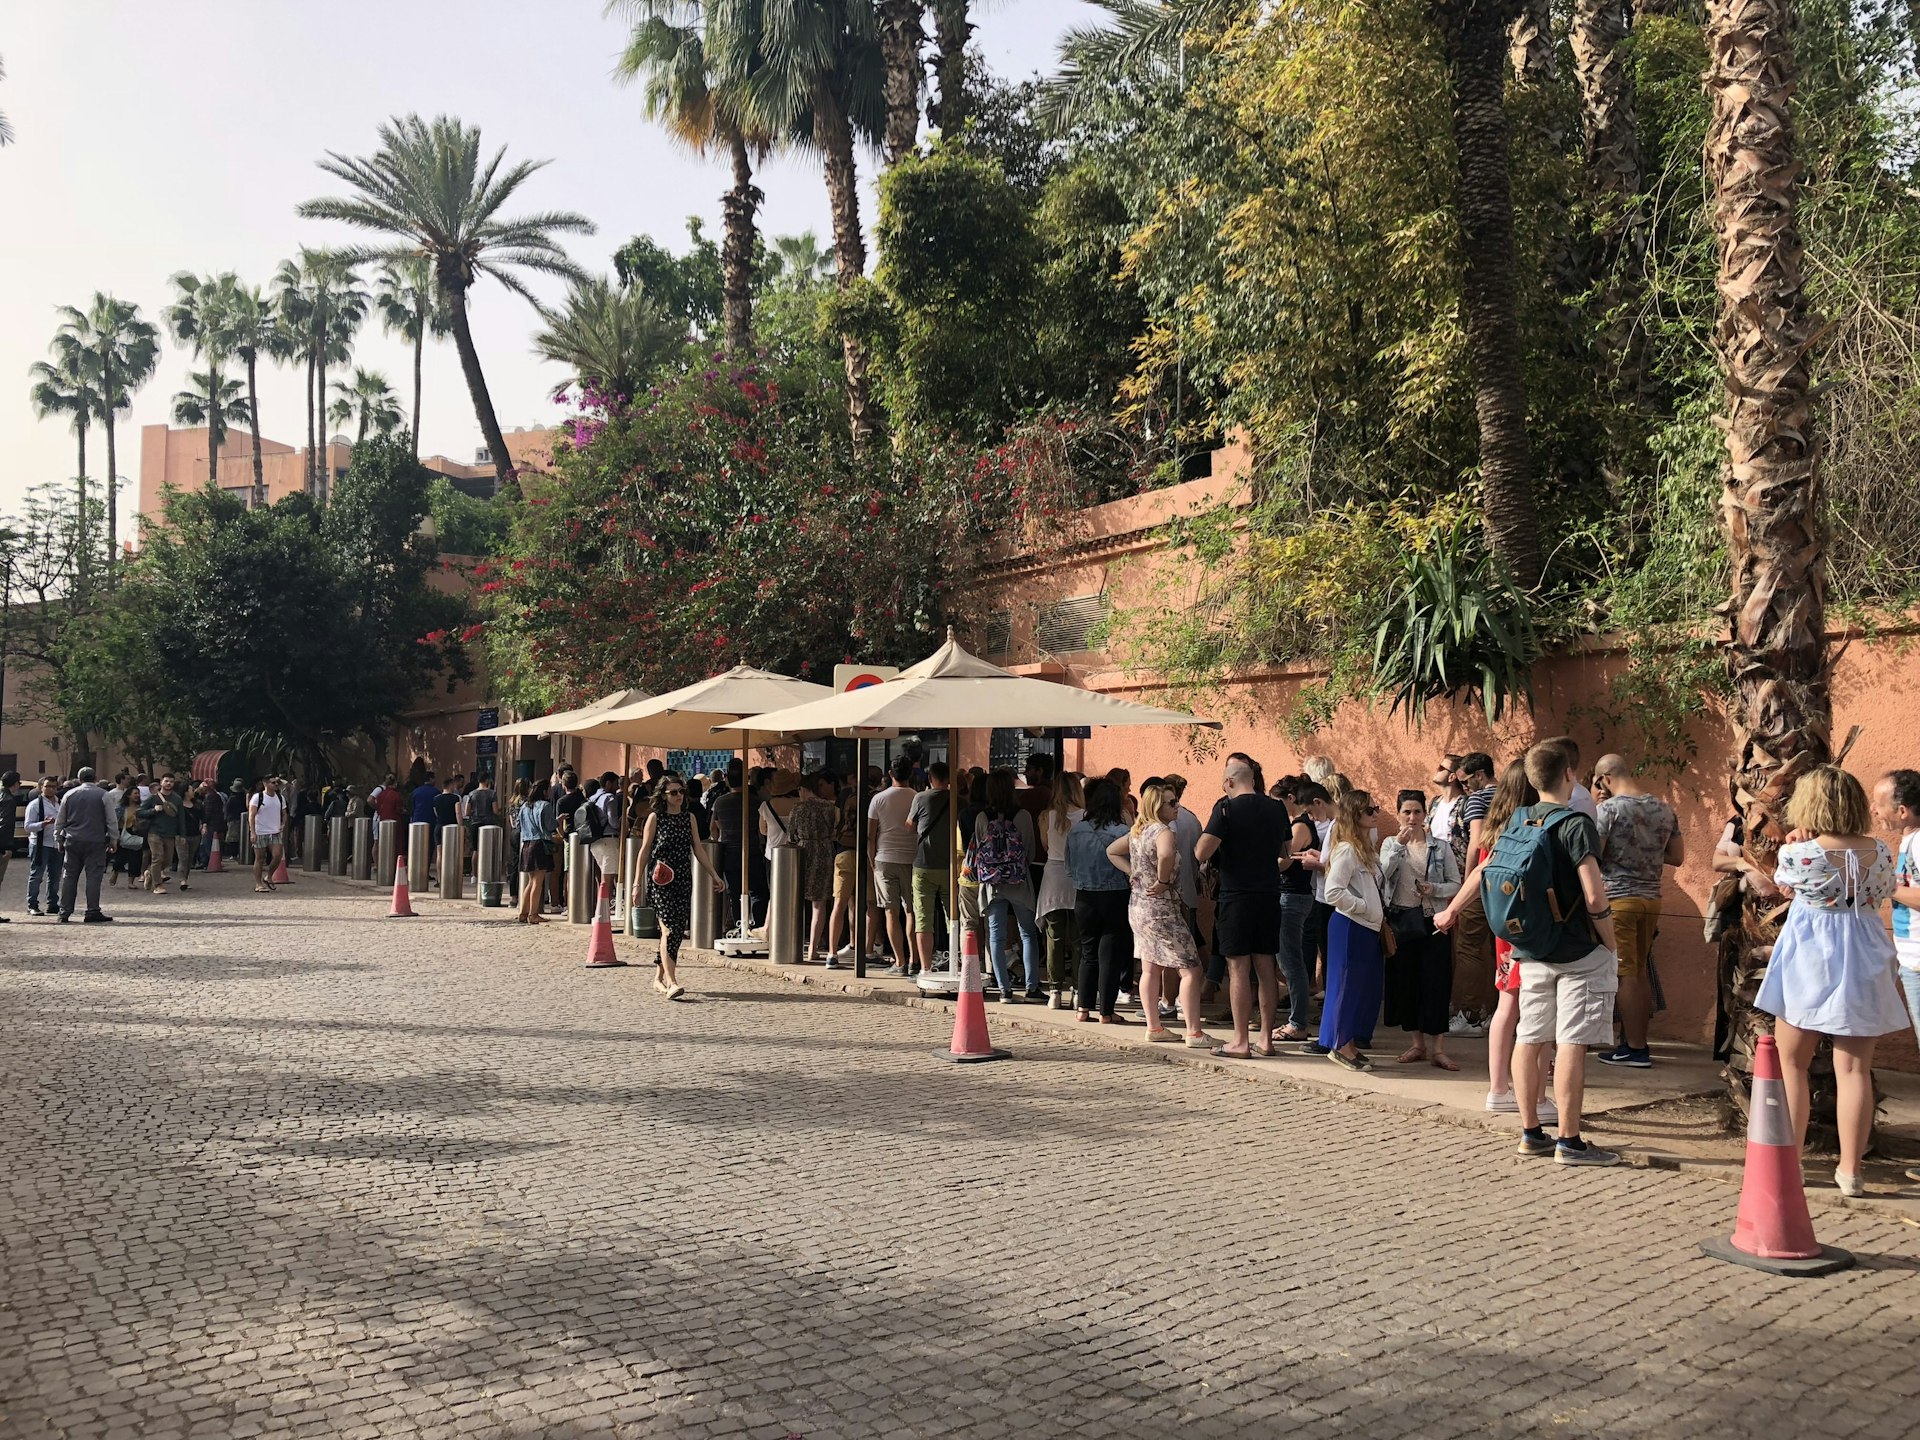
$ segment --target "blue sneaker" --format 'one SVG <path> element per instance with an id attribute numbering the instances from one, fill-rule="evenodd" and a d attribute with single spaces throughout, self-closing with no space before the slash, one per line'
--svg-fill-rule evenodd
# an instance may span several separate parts
<path id="1" fill-rule="evenodd" d="M 1523 1131 L 1517 1144 L 1515 1153 L 1521 1156 L 1536 1158 L 1554 1156 L 1556 1148 L 1556 1140 L 1542 1128 L 1531 1131 Z"/>
<path id="2" fill-rule="evenodd" d="M 1596 1053 L 1595 1058 L 1602 1063 L 1613 1064 L 1622 1063 L 1629 1049 L 1623 1044 L 1618 1044 Z"/>
<path id="3" fill-rule="evenodd" d="M 1633 1049 L 1622 1045 L 1611 1051 L 1600 1054 L 1597 1058 L 1603 1063 L 1641 1069 L 1651 1068 L 1653 1064 L 1649 1048 Z"/>

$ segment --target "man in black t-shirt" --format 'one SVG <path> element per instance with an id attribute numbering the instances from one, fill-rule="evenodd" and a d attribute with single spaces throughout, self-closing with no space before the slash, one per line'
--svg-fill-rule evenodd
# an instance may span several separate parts
<path id="1" fill-rule="evenodd" d="M 1212 863 L 1219 877 L 1215 922 L 1216 945 L 1228 959 L 1234 1028 L 1233 1045 L 1214 1049 L 1213 1054 L 1227 1058 L 1271 1057 L 1278 1005 L 1278 983 L 1274 964 L 1281 923 L 1281 861 L 1289 854 L 1291 822 L 1285 803 L 1259 792 L 1256 767 L 1248 757 L 1237 752 L 1227 758 L 1224 775 L 1225 795 L 1217 803 L 1194 852 L 1200 864 Z M 1249 1023 L 1254 1004 L 1253 981 L 1258 975 L 1260 1027 L 1256 1044 L 1249 1044 Z"/>

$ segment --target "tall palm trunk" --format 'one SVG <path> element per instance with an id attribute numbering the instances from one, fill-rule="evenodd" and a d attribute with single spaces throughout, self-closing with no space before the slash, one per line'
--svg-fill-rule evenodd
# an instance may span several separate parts
<path id="1" fill-rule="evenodd" d="M 208 479 L 210 486 L 218 487 L 218 460 L 223 427 L 223 417 L 220 401 L 220 376 L 211 353 L 206 354 L 208 387 L 207 400 L 209 458 Z"/>
<path id="2" fill-rule="evenodd" d="M 1525 85 L 1544 86 L 1557 79 L 1557 61 L 1552 32 L 1550 0 L 1521 0 L 1519 12 L 1509 27 L 1509 58 L 1514 75 Z"/>
<path id="3" fill-rule="evenodd" d="M 413 368 L 413 392 L 411 449 L 413 458 L 417 461 L 419 454 L 420 419 L 422 398 L 423 352 L 429 318 L 424 310 L 417 317 L 416 333 L 414 339 Z"/>
<path id="4" fill-rule="evenodd" d="M 1503 99 L 1508 29 L 1515 15 L 1512 0 L 1435 0 L 1433 12 L 1445 39 L 1453 87 L 1453 125 L 1458 167 L 1456 205 L 1463 255 L 1462 314 L 1474 376 L 1486 528 L 1493 551 L 1523 588 L 1539 583 L 1542 568 L 1514 287 L 1515 253 L 1508 165 L 1509 143 Z"/>
<path id="5" fill-rule="evenodd" d="M 117 447 L 114 417 L 115 407 L 115 377 L 111 346 L 103 346 L 100 354 L 101 372 L 102 418 L 106 444 L 106 475 L 105 479 L 107 538 L 107 553 L 104 561 L 106 581 L 111 585 L 119 551 L 117 520 Z"/>
<path id="6" fill-rule="evenodd" d="M 330 478 L 331 462 L 327 426 L 327 364 L 325 348 L 325 337 L 323 333 L 317 357 L 317 375 L 315 401 L 319 427 L 319 449 L 315 455 L 314 468 L 313 495 L 318 501 Z"/>
<path id="7" fill-rule="evenodd" d="M 724 335 L 728 351 L 736 357 L 746 356 L 752 349 L 752 302 L 753 262 L 757 210 L 763 195 L 753 183 L 751 159 L 744 135 L 736 130 L 727 136 L 734 184 L 723 199 L 724 234 L 722 251 Z"/>
<path id="8" fill-rule="evenodd" d="M 257 352 L 249 350 L 246 356 L 250 428 L 252 441 L 253 502 L 254 508 L 263 508 L 266 504 L 257 385 Z"/>
<path id="9" fill-rule="evenodd" d="M 864 276 L 866 258 L 858 204 L 857 178 L 852 129 L 839 97 L 824 77 L 814 88 L 814 141 L 824 157 L 824 171 L 833 219 L 838 288 L 846 292 Z M 843 337 L 851 441 L 856 451 L 863 448 L 873 433 L 867 356 L 862 345 L 849 335 Z"/>
<path id="10" fill-rule="evenodd" d="M 1708 172 L 1714 183 L 1720 310 L 1715 337 L 1728 392 L 1721 508 L 1733 576 L 1725 644 L 1740 751 L 1733 787 L 1749 858 L 1770 872 L 1787 825 L 1783 812 L 1800 775 L 1831 757 L 1831 699 L 1824 617 L 1825 573 L 1808 349 L 1816 326 L 1803 291 L 1802 248 L 1796 222 L 1798 169 L 1790 106 L 1796 83 L 1791 0 L 1710 0 L 1707 13 L 1709 68 L 1704 81 L 1713 107 L 1705 149 Z M 1748 896 L 1736 951 L 1722 970 L 1728 1013 L 1729 1073 L 1738 1102 L 1744 1103 L 1754 1044 L 1766 1028 L 1751 1006 L 1776 934 L 1758 897 Z"/>
<path id="11" fill-rule="evenodd" d="M 470 331 L 465 284 L 457 274 L 450 275 L 443 269 L 440 278 L 448 299 L 453 336 L 479 424 L 496 468 L 496 490 L 520 494 L 517 474 L 498 423 Z"/>
<path id="12" fill-rule="evenodd" d="M 76 496 L 76 571 L 79 581 L 79 589 L 84 593 L 90 569 L 90 552 L 88 544 L 88 497 L 87 446 L 89 426 L 83 413 L 76 419 L 77 455 Z"/>
<path id="13" fill-rule="evenodd" d="M 923 39 L 924 0 L 881 0 L 878 5 L 887 115 L 884 145 L 884 162 L 889 169 L 914 150 L 918 139 L 922 69 L 920 52 Z"/>
<path id="14" fill-rule="evenodd" d="M 968 117 L 966 82 L 966 51 L 974 30 L 969 15 L 969 0 L 931 0 L 935 26 L 936 59 L 935 67 L 939 93 L 932 121 L 944 136 L 958 135 Z"/>
<path id="15" fill-rule="evenodd" d="M 303 481 L 306 492 L 310 495 L 314 493 L 317 473 L 315 399 L 314 393 L 317 356 L 311 343 L 308 348 L 305 380 L 307 417 L 306 421 L 308 442 L 305 471 Z"/>

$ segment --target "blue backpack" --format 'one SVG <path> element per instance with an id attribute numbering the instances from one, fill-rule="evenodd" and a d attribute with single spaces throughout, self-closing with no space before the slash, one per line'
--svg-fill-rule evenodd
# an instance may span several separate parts
<path id="1" fill-rule="evenodd" d="M 1556 893 L 1556 853 L 1552 837 L 1556 824 L 1574 813 L 1562 805 L 1519 808 L 1495 841 L 1481 871 L 1481 891 L 1486 919 L 1495 938 L 1507 941 L 1518 959 L 1539 960 L 1554 954 L 1576 924 L 1590 930 L 1583 892 L 1566 898 Z"/>

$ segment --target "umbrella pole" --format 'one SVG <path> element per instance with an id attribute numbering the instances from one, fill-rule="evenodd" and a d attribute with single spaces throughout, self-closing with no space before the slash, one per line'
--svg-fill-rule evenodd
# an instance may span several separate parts
<path id="1" fill-rule="evenodd" d="M 866 972 L 865 928 L 867 905 L 866 889 L 867 871 L 867 798 L 864 793 L 867 747 L 865 739 L 856 739 L 854 788 L 856 797 L 855 842 L 854 914 L 850 924 L 850 938 L 855 950 L 855 979 L 864 979 Z"/>
<path id="2" fill-rule="evenodd" d="M 961 730 L 955 729 L 949 732 L 953 739 L 949 746 L 949 819 L 951 830 L 948 880 L 949 972 L 959 973 L 964 943 L 964 929 L 959 910 L 959 874 L 962 838 L 960 816 L 960 768 L 959 761 Z"/>
<path id="3" fill-rule="evenodd" d="M 751 938 L 750 901 L 749 897 L 751 826 L 749 768 L 750 745 L 740 751 L 742 767 L 741 802 L 742 817 L 741 836 L 741 883 L 737 906 L 738 914 L 737 933 L 742 940 Z"/>
<path id="4" fill-rule="evenodd" d="M 631 745 L 622 744 L 622 765 L 619 779 L 621 808 L 621 822 L 617 855 L 619 879 L 616 888 L 619 903 L 622 908 L 618 930 L 625 934 L 629 923 L 633 906 L 632 894 L 633 876 L 628 872 L 626 844 L 629 832 L 632 798 L 629 792 L 631 767 L 630 758 Z"/>

